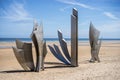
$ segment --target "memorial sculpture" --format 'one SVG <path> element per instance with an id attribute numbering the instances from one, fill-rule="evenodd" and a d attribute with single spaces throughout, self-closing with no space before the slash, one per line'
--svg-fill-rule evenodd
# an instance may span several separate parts
<path id="1" fill-rule="evenodd" d="M 20 41 L 21 40 L 16 40 L 16 46 L 18 47 L 13 47 L 13 50 L 16 57 L 19 63 L 22 67 L 23 69 L 27 71 L 28 70 L 34 71 L 34 67 L 35 69 L 34 65 L 32 53 L 32 43 L 28 43 Z"/>
<path id="2" fill-rule="evenodd" d="M 78 66 L 78 12 L 74 7 L 72 12 L 71 19 L 71 57 L 68 51 L 67 44 L 66 40 L 63 38 L 62 33 L 59 29 L 58 31 L 58 35 L 59 41 L 62 51 L 62 52 L 60 50 L 58 46 L 54 44 L 53 47 L 49 45 L 48 46 L 51 52 L 56 58 L 64 63 L 64 64 L 69 65 L 76 67 Z M 63 54 L 61 53 L 63 52 Z M 62 55 L 64 54 L 64 56 Z"/>
<path id="3" fill-rule="evenodd" d="M 36 66 L 35 71 L 38 72 L 41 70 L 44 70 L 44 60 L 47 53 L 46 43 L 43 39 L 43 28 L 42 23 L 39 27 L 38 24 L 35 20 L 34 24 L 33 33 L 32 31 L 31 37 L 35 47 L 36 53 Z"/>
<path id="4" fill-rule="evenodd" d="M 36 63 L 35 67 L 34 64 L 32 52 L 32 43 L 23 42 L 19 40 L 16 40 L 16 46 L 18 47 L 13 47 L 13 50 L 16 57 L 19 63 L 25 71 L 29 71 L 27 70 L 38 72 L 41 70 L 44 70 L 44 60 L 47 53 L 46 43 L 43 39 L 43 27 L 42 25 L 40 26 L 39 27 L 36 21 L 34 24 L 34 26 L 31 36 L 33 42 L 35 47 L 36 53 Z"/>
<path id="5" fill-rule="evenodd" d="M 91 21 L 90 25 L 89 34 L 89 38 L 91 49 L 91 57 L 90 62 L 95 62 L 96 61 L 100 62 L 100 60 L 98 54 L 99 56 L 99 52 L 101 45 L 101 40 L 99 40 L 100 32 L 101 31 L 98 31 L 93 25 Z"/>

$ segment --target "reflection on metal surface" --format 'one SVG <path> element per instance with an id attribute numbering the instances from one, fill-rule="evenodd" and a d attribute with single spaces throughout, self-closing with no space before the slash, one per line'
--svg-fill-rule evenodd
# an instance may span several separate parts
<path id="1" fill-rule="evenodd" d="M 99 41 L 100 30 L 99 32 L 93 25 L 91 21 L 90 26 L 89 33 L 89 37 L 91 49 L 91 57 L 90 62 L 95 62 L 96 61 L 100 62 L 99 56 L 98 56 L 101 45 L 101 40 Z"/>
<path id="2" fill-rule="evenodd" d="M 17 48 L 15 47 L 13 47 L 13 50 L 17 59 L 19 63 L 23 68 L 25 70 L 29 70 L 34 71 L 34 65 L 32 53 L 32 44 L 31 43 L 27 43 L 17 40 L 16 39 L 16 44 Z"/>
<path id="3" fill-rule="evenodd" d="M 70 63 L 68 64 L 75 67 L 78 66 L 78 12 L 74 7 L 72 13 L 71 18 L 71 57 L 68 51 L 67 44 L 65 40 L 62 35 L 62 33 L 59 29 L 58 31 L 58 35 L 59 41 L 62 51 L 66 58 L 64 58 L 64 57 L 59 49 L 55 44 L 54 47 L 53 47 L 49 45 L 48 46 L 52 54 L 58 59 L 64 63 L 66 64 Z"/>
<path id="4" fill-rule="evenodd" d="M 45 57 L 47 53 L 46 42 L 43 41 L 43 27 L 41 24 L 40 27 L 38 25 L 36 21 L 35 20 L 33 30 L 31 36 L 33 42 L 35 47 L 36 53 L 36 66 L 34 66 L 34 64 L 32 52 L 32 43 L 28 43 L 17 40 L 16 39 L 16 44 L 17 48 L 13 47 L 13 50 L 17 59 L 19 63 L 22 67 L 24 70 L 29 70 L 39 72 L 40 70 L 44 70 L 44 63 Z"/>

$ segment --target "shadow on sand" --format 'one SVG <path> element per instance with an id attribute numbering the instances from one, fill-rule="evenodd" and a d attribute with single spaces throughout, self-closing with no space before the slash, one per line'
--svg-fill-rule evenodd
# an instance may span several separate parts
<path id="1" fill-rule="evenodd" d="M 70 65 L 66 65 L 62 63 L 54 62 L 45 62 L 43 63 L 51 66 L 45 67 L 45 69 L 60 68 L 69 68 L 67 67 L 72 68 L 74 68 Z M 14 73 L 27 72 L 33 72 L 35 71 L 26 70 L 28 71 L 24 70 L 10 70 L 6 71 L 0 71 L 0 73 Z"/>
<path id="2" fill-rule="evenodd" d="M 0 73 L 14 73 L 27 72 L 34 72 L 29 70 L 28 71 L 24 70 L 9 70 L 7 71 L 0 71 Z"/>
<path id="3" fill-rule="evenodd" d="M 45 69 L 56 68 L 69 68 L 67 67 L 71 68 L 69 67 L 73 68 L 72 67 L 71 65 L 66 65 L 62 63 L 54 62 L 46 62 L 43 64 L 51 65 L 53 66 L 45 67 Z"/>

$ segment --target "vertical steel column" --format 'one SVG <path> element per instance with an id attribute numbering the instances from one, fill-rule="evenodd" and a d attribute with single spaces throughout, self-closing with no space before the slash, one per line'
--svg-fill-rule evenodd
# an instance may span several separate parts
<path id="1" fill-rule="evenodd" d="M 72 66 L 77 67 L 78 65 L 78 12 L 74 7 L 72 12 L 71 19 L 71 64 Z"/>

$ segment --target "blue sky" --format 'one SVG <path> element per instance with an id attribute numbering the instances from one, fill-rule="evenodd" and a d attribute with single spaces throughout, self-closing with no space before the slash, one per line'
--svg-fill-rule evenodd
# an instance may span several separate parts
<path id="1" fill-rule="evenodd" d="M 27 38 L 25 37 L 29 38 L 33 28 L 33 21 L 36 19 L 40 25 L 41 21 L 43 23 L 44 33 L 44 37 L 47 38 L 56 38 L 57 36 L 57 30 L 60 29 L 63 33 L 64 37 L 70 37 L 70 28 L 71 30 L 70 21 L 70 16 L 72 12 L 72 8 L 76 8 L 77 9 L 79 14 L 78 18 L 79 20 L 78 24 L 79 38 L 88 38 L 89 32 L 89 25 L 91 20 L 93 24 L 98 30 L 102 31 L 101 32 L 101 37 L 104 38 L 120 38 L 120 0 L 0 0 L 0 37 L 15 38 L 22 38 L 20 37 Z"/>

